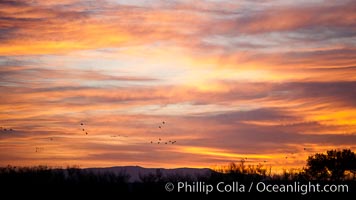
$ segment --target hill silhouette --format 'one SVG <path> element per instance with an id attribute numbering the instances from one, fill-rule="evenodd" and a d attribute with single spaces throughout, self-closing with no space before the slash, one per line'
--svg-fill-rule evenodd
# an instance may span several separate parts
<path id="1" fill-rule="evenodd" d="M 180 177 L 189 177 L 197 179 L 195 178 L 202 176 L 209 175 L 214 172 L 212 169 L 206 168 L 186 168 L 188 167 L 180 168 L 174 168 L 170 169 L 160 168 L 146 168 L 139 166 L 114 166 L 116 167 L 96 168 L 85 168 L 84 170 L 92 172 L 96 174 L 109 173 L 113 173 L 117 175 L 123 174 L 127 174 L 129 176 L 128 181 L 129 182 L 142 182 L 143 177 L 151 176 L 155 176 L 158 174 L 156 173 L 160 173 L 165 177 L 171 177 L 175 176 Z"/>

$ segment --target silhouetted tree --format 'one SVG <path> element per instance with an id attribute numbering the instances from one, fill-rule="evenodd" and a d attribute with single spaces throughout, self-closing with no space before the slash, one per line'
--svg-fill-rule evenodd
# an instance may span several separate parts
<path id="1" fill-rule="evenodd" d="M 139 179 L 144 183 L 149 183 L 162 182 L 164 181 L 164 177 L 162 172 L 161 169 L 156 169 L 155 175 L 154 173 L 144 174 L 139 174 Z"/>
<path id="2" fill-rule="evenodd" d="M 306 173 L 313 178 L 321 180 L 340 180 L 344 179 L 345 175 L 345 171 L 352 173 L 356 173 L 356 154 L 349 149 L 345 149 L 341 151 L 333 150 L 326 151 L 326 154 L 322 154 L 318 153 L 312 156 L 308 156 Z"/>

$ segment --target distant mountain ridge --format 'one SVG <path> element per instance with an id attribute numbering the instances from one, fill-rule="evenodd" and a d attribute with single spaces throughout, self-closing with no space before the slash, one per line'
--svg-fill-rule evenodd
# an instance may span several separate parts
<path id="1" fill-rule="evenodd" d="M 145 176 L 151 174 L 155 175 L 157 172 L 162 173 L 163 178 L 164 177 L 177 175 L 182 176 L 188 176 L 194 178 L 198 176 L 205 175 L 209 175 L 214 171 L 208 168 L 185 168 L 187 167 L 179 168 L 174 168 L 170 169 L 162 168 L 146 168 L 139 166 L 113 166 L 115 167 L 95 168 L 84 168 L 83 170 L 89 171 L 95 173 L 106 173 L 111 172 L 115 174 L 126 174 L 130 175 L 129 182 L 139 182 L 141 181 L 140 176 Z"/>

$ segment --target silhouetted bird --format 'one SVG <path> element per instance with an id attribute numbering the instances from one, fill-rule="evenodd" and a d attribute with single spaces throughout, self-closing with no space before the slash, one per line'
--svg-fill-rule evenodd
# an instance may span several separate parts
<path id="1" fill-rule="evenodd" d="M 6 127 L 5 129 L 2 130 L 7 131 Z"/>
<path id="2" fill-rule="evenodd" d="M 158 139 L 161 140 L 161 138 Z"/>
<path id="3" fill-rule="evenodd" d="M 86 135 L 88 135 L 88 132 L 86 132 Z"/>
<path id="4" fill-rule="evenodd" d="M 82 131 L 85 131 L 85 129 L 82 129 Z"/>
<path id="5" fill-rule="evenodd" d="M 306 148 L 303 149 L 306 150 Z"/>
<path id="6" fill-rule="evenodd" d="M 153 142 L 154 141 L 151 141 L 151 145 Z"/>
<path id="7" fill-rule="evenodd" d="M 79 124 L 83 126 L 83 123 Z"/>
<path id="8" fill-rule="evenodd" d="M 9 130 L 12 131 L 14 130 L 10 128 Z"/>
<path id="9" fill-rule="evenodd" d="M 161 129 L 161 126 L 158 127 Z"/>
<path id="10" fill-rule="evenodd" d="M 162 124 L 165 124 L 165 121 L 162 121 Z"/>

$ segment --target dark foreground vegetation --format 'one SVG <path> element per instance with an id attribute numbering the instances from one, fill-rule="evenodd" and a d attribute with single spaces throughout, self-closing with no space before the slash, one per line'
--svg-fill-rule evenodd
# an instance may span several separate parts
<path id="1" fill-rule="evenodd" d="M 356 155 L 350 150 L 344 150 L 340 151 L 332 150 L 324 154 L 316 154 L 309 157 L 305 168 L 299 171 L 285 170 L 283 174 L 276 175 L 271 173 L 269 168 L 262 165 L 253 166 L 247 164 L 243 161 L 237 163 L 233 163 L 204 175 L 183 176 L 178 174 L 170 175 L 163 175 L 160 170 L 150 174 L 140 175 L 139 181 L 129 182 L 130 175 L 124 172 L 117 173 L 111 172 L 102 173 L 71 167 L 60 169 L 43 166 L 29 167 L 22 167 L 8 166 L 0 168 L 0 190 L 2 194 L 10 195 L 14 197 L 18 195 L 30 195 L 35 197 L 49 195 L 48 198 L 55 197 L 73 197 L 73 194 L 82 197 L 92 197 L 96 195 L 102 198 L 121 199 L 123 194 L 134 195 L 143 195 L 147 197 L 153 195 L 156 197 L 163 196 L 174 196 L 178 195 L 196 196 L 202 199 L 214 199 L 222 195 L 239 196 L 260 195 L 264 197 L 270 196 L 291 197 L 298 199 L 315 199 L 310 197 L 329 196 L 351 196 L 356 194 Z M 331 187 L 332 192 L 320 191 L 305 188 L 318 183 L 322 190 L 324 185 L 336 185 Z M 273 191 L 267 191 L 265 186 L 271 185 L 270 190 L 274 184 L 280 189 Z M 288 191 L 282 190 L 281 186 L 291 185 Z M 347 188 L 339 188 L 338 185 L 347 185 Z M 170 189 L 173 184 L 174 189 L 170 192 L 166 191 Z M 168 183 L 172 183 L 172 185 L 166 185 Z"/>

